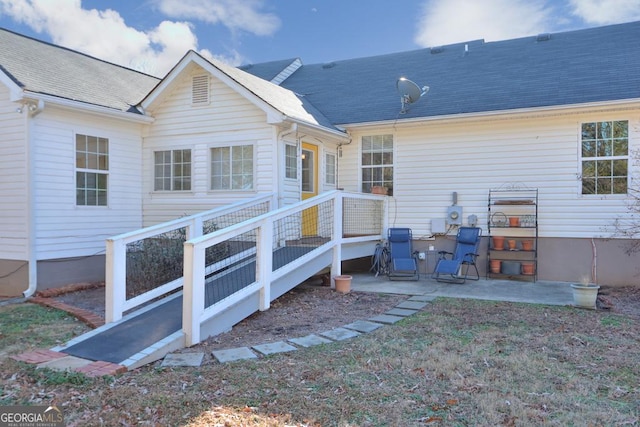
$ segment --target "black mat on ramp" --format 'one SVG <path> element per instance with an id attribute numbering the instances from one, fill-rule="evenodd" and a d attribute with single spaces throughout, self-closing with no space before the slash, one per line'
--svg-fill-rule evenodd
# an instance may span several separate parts
<path id="1" fill-rule="evenodd" d="M 182 307 L 183 299 L 181 295 L 152 309 L 65 349 L 60 352 L 86 359 L 97 361 L 105 361 L 119 364 L 148 347 L 182 329 Z M 215 275 L 206 281 L 205 296 L 205 307 L 214 304 L 255 281 L 255 261 L 246 260 L 243 265 L 224 273 Z M 308 246 L 294 246 L 281 248 L 275 251 L 273 257 L 273 269 L 275 270 L 316 248 Z"/>

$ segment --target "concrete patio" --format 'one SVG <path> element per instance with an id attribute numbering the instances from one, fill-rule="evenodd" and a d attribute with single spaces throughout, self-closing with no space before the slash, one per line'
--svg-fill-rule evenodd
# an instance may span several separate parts
<path id="1" fill-rule="evenodd" d="M 534 282 L 485 279 L 481 277 L 479 281 L 468 280 L 463 284 L 456 284 L 437 282 L 428 275 L 421 275 L 419 281 L 391 281 L 385 276 L 376 276 L 370 273 L 351 274 L 352 278 L 351 290 L 362 292 L 374 292 L 413 295 L 429 295 L 435 297 L 465 298 L 486 300 L 503 301 L 557 305 L 573 305 L 573 299 L 572 290 L 569 282 L 538 281 Z"/>

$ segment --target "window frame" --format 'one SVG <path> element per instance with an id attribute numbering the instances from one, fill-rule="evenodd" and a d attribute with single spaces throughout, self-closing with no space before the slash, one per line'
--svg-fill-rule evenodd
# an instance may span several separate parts
<path id="1" fill-rule="evenodd" d="M 237 144 L 221 146 L 213 146 L 209 147 L 209 190 L 216 192 L 225 192 L 229 191 L 234 192 L 251 191 L 255 191 L 256 184 L 255 180 L 256 150 L 255 144 L 252 143 L 248 144 Z M 239 173 L 234 174 L 234 168 L 233 151 L 238 149 L 243 150 L 247 148 L 251 148 L 251 154 L 250 159 L 251 163 L 250 180 L 250 188 L 234 188 L 234 176 L 242 176 L 245 174 Z M 223 150 L 228 149 L 229 156 L 226 163 L 229 169 L 228 175 L 217 175 L 225 179 L 225 177 L 230 185 L 226 188 L 214 188 L 214 150 Z M 240 160 L 238 160 L 241 164 L 249 158 L 242 157 Z M 226 162 L 217 162 L 224 165 Z M 244 178 L 240 178 L 244 181 Z"/>
<path id="2" fill-rule="evenodd" d="M 153 192 L 190 192 L 193 188 L 193 152 L 191 148 L 177 148 L 179 149 L 159 150 L 153 151 Z M 183 165 L 189 165 L 189 172 L 188 176 L 184 174 L 177 176 L 175 174 L 175 169 L 178 164 Z M 178 162 L 176 160 L 176 155 L 179 151 L 183 156 L 185 152 L 189 152 L 189 162 L 182 161 Z M 169 153 L 169 162 L 168 164 L 165 158 L 160 166 L 157 161 L 157 155 L 161 153 Z M 168 167 L 169 176 L 164 175 L 165 170 L 163 170 L 163 176 L 159 178 L 158 175 L 158 166 Z M 158 188 L 158 180 L 161 179 L 163 183 L 162 188 Z M 176 188 L 176 180 L 180 180 L 181 184 L 180 188 Z M 166 188 L 164 180 L 168 180 L 169 188 Z M 188 183 L 188 188 L 184 188 L 186 183 Z"/>
<path id="3" fill-rule="evenodd" d="M 110 155 L 109 148 L 109 138 L 102 137 L 76 132 L 74 136 L 75 170 L 75 186 L 76 190 L 75 203 L 75 207 L 109 207 L 109 160 Z M 78 146 L 80 142 L 79 138 L 84 138 L 84 150 L 80 151 Z M 88 203 L 90 197 L 89 192 L 95 192 L 94 199 L 96 203 Z M 91 151 L 90 143 L 90 139 L 95 139 L 95 150 Z M 88 186 L 88 181 L 94 181 L 92 186 Z M 82 176 L 83 185 L 80 187 L 80 177 Z M 84 203 L 79 203 L 81 196 L 81 192 Z M 105 149 L 101 150 L 102 144 L 105 144 Z M 93 180 L 88 178 L 93 176 Z"/>
<path id="4" fill-rule="evenodd" d="M 299 176 L 298 155 L 298 145 L 285 143 L 285 148 L 284 153 L 285 159 L 284 163 L 285 169 L 285 179 L 293 180 L 297 180 Z M 290 154 L 293 153 L 293 156 Z"/>
<path id="5" fill-rule="evenodd" d="M 360 188 L 363 193 L 371 193 L 374 186 L 380 185 L 386 188 L 389 194 L 392 194 L 394 185 L 395 175 L 395 146 L 393 134 L 388 133 L 386 134 L 362 135 L 360 142 Z M 381 169 L 381 180 L 374 180 L 372 175 L 371 180 L 365 180 L 365 169 L 371 169 L 373 174 L 373 169 Z M 372 163 L 366 165 L 363 160 L 366 154 L 370 154 Z M 390 170 L 391 175 L 391 179 L 384 179 L 385 169 Z M 369 143 L 372 148 L 365 150 L 365 139 L 372 139 Z M 374 163 L 374 159 L 377 154 L 381 160 L 379 164 Z M 367 192 L 365 186 L 366 181 L 371 183 L 370 187 Z M 390 156 L 391 162 L 385 162 L 385 158 Z M 377 143 L 382 148 L 378 150 L 375 149 Z M 390 143 L 390 148 L 385 149 L 386 143 Z M 380 138 L 380 142 L 375 140 Z"/>
<path id="6" fill-rule="evenodd" d="M 337 186 L 337 157 L 336 153 L 330 152 L 325 152 L 325 161 L 324 165 L 325 171 L 324 176 L 325 174 L 325 184 L 332 186 Z M 329 159 L 331 156 L 332 160 Z M 330 180 L 329 178 L 333 178 Z"/>
<path id="7" fill-rule="evenodd" d="M 629 129 L 629 120 L 599 120 L 597 121 L 584 121 L 579 124 L 578 153 L 578 174 L 579 178 L 578 195 L 582 197 L 600 197 L 616 198 L 628 196 L 631 182 L 631 153 Z M 615 175 L 615 162 L 625 162 L 626 176 Z M 624 177 L 625 192 L 615 192 L 615 179 L 621 182 Z M 598 175 L 599 165 L 609 163 L 609 174 Z M 608 124 L 610 135 L 602 138 L 599 130 L 604 123 Z M 623 136 L 615 136 L 615 131 L 617 123 L 624 123 L 624 129 Z M 585 179 L 593 179 L 593 192 L 585 192 Z M 598 183 L 604 183 L 607 179 L 611 180 L 608 193 L 597 191 L 604 186 Z M 592 174 L 585 176 L 586 162 L 594 162 Z M 615 154 L 616 144 L 626 147 L 626 155 Z M 594 151 L 593 156 L 585 155 L 585 148 L 586 144 L 592 144 L 591 148 L 586 148 Z M 607 151 L 607 145 L 610 145 L 611 154 L 604 153 L 600 155 L 599 150 Z M 593 124 L 593 131 L 584 128 Z M 591 132 L 594 137 L 584 137 Z"/>

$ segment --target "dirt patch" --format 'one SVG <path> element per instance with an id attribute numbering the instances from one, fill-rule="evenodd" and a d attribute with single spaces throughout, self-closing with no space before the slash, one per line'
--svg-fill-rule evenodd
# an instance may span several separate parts
<path id="1" fill-rule="evenodd" d="M 598 309 L 609 310 L 613 312 L 630 316 L 640 320 L 640 286 L 636 287 L 631 286 L 625 287 L 612 287 L 604 286 L 600 288 L 598 296 L 597 305 Z"/>

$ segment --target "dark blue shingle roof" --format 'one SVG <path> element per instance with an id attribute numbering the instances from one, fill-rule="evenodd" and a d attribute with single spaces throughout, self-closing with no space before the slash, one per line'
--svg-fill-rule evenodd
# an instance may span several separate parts
<path id="1" fill-rule="evenodd" d="M 640 99 L 640 22 L 551 34 L 549 38 L 535 36 L 503 41 L 485 43 L 481 40 L 444 46 L 440 49 L 417 50 L 386 55 L 340 61 L 330 64 L 304 65 L 280 85 L 301 95 L 326 115 L 333 124 L 343 124 L 393 120 L 397 118 L 401 107 L 400 98 L 396 90 L 396 81 L 401 75 L 421 85 L 431 86 L 428 94 L 412 106 L 401 118 L 427 117 L 540 107 L 545 107 L 627 99 Z"/>

